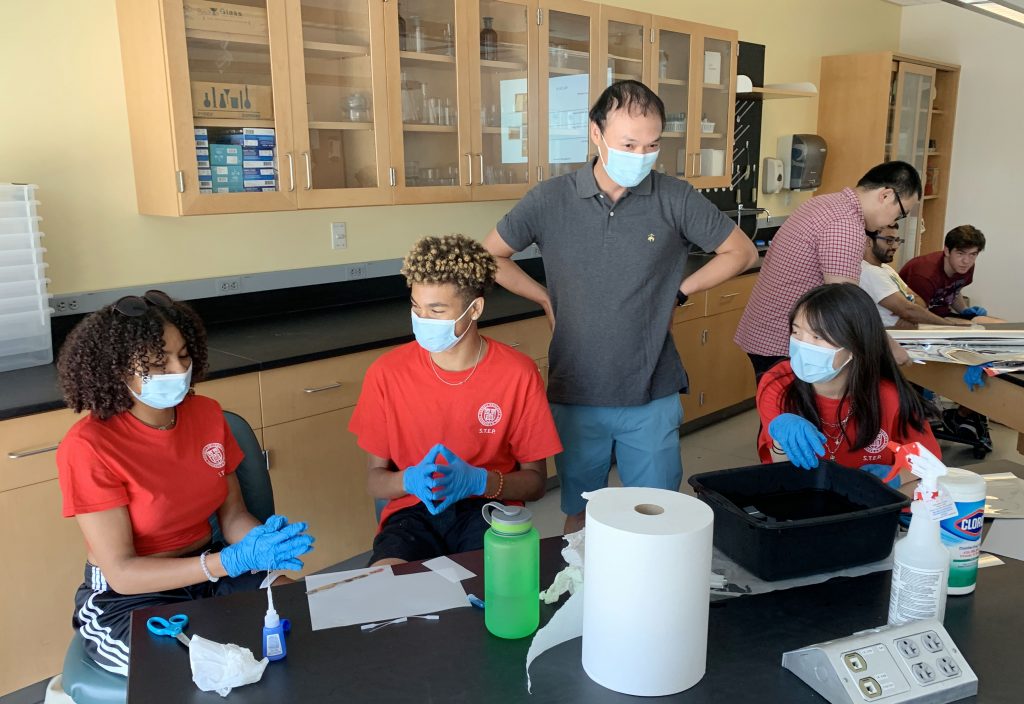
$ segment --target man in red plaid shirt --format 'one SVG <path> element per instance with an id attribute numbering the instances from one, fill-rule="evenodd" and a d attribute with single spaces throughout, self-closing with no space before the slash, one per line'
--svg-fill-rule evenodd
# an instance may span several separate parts
<path id="1" fill-rule="evenodd" d="M 876 165 L 862 177 L 855 188 L 812 198 L 790 215 L 774 237 L 763 263 L 758 279 L 740 322 L 734 340 L 750 357 L 757 379 L 777 362 L 788 357 L 790 332 L 789 317 L 793 305 L 807 291 L 827 283 L 858 283 L 866 240 L 865 232 L 876 232 L 901 220 L 919 203 L 922 191 L 921 177 L 912 165 L 898 160 Z M 903 363 L 910 358 L 893 342 L 897 361 Z"/>

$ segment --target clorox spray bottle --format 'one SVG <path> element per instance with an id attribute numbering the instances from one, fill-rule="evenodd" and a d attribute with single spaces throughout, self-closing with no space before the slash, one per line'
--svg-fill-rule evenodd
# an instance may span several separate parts
<path id="1" fill-rule="evenodd" d="M 937 480 L 948 472 L 946 466 L 921 444 L 916 442 L 901 446 L 890 441 L 889 447 L 896 455 L 896 467 L 908 467 L 913 474 L 921 478 L 911 506 L 912 518 L 908 534 L 895 544 L 888 623 L 894 625 L 924 619 L 943 620 L 947 594 L 947 585 L 950 563 L 950 554 L 940 538 L 940 521 L 957 514 L 956 509 L 948 495 L 941 493 Z"/>

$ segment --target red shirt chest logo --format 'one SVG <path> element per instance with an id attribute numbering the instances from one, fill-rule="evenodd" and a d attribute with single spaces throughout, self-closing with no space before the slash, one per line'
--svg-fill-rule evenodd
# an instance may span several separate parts
<path id="1" fill-rule="evenodd" d="M 209 443 L 202 448 L 202 456 L 205 462 L 214 469 L 223 470 L 226 464 L 226 456 L 223 444 L 217 442 Z M 219 476 L 224 475 L 223 471 L 220 471 Z"/>
<path id="2" fill-rule="evenodd" d="M 478 409 L 477 417 L 480 424 L 486 427 L 492 427 L 496 425 L 501 421 L 502 415 L 502 410 L 498 404 L 491 402 L 486 402 Z"/>

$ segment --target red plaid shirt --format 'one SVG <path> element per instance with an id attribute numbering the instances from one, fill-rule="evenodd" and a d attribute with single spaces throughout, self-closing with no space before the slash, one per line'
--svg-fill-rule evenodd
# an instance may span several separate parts
<path id="1" fill-rule="evenodd" d="M 855 283 L 859 280 L 865 244 L 865 225 L 862 210 L 856 193 L 849 187 L 840 192 L 816 197 L 804 203 L 788 217 L 772 241 L 751 296 L 740 322 L 734 340 L 746 353 L 767 356 L 788 356 L 789 315 L 797 300 L 806 292 L 824 284 L 824 275 L 844 277 Z"/>

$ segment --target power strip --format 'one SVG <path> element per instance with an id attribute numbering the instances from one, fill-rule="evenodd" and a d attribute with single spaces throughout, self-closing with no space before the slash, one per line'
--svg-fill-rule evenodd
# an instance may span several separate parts
<path id="1" fill-rule="evenodd" d="M 850 636 L 784 653 L 781 665 L 792 672 L 832 704 L 883 701 L 887 703 L 945 704 L 976 694 L 978 687 L 977 677 L 941 624 L 935 620 L 927 620 L 857 632 Z"/>

